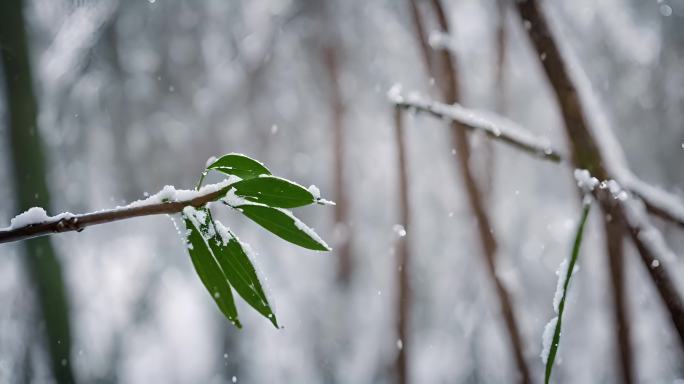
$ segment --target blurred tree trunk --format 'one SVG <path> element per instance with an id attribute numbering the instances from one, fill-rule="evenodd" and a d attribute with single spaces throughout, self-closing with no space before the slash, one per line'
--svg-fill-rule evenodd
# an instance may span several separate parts
<path id="1" fill-rule="evenodd" d="M 466 130 L 455 122 L 451 125 L 452 142 L 457 154 L 457 164 L 470 208 L 477 222 L 477 229 L 486 273 L 494 285 L 510 344 L 517 370 L 517 382 L 527 383 L 531 381 L 529 369 L 525 360 L 523 343 L 510 294 L 497 274 L 496 267 L 497 250 L 498 246 L 494 236 L 490 218 L 482 192 L 471 167 L 471 149 Z M 416 0 L 411 0 L 411 7 L 413 16 L 414 26 L 425 64 L 431 76 L 436 79 L 445 102 L 451 104 L 461 102 L 459 75 L 457 64 L 451 53 L 445 49 L 441 50 L 435 62 L 430 50 L 419 8 Z M 438 0 L 431 0 L 431 5 L 441 32 L 449 36 L 450 32 L 446 15 L 442 3 Z"/>
<path id="2" fill-rule="evenodd" d="M 627 383 L 634 383 L 634 376 L 633 357 L 630 339 L 630 328 L 628 304 L 625 288 L 625 276 L 624 251 L 623 239 L 624 229 L 618 219 L 613 217 L 617 212 L 607 212 L 607 215 L 603 215 L 608 259 L 610 287 L 613 295 L 613 313 L 616 324 L 614 328 L 615 334 L 616 348 L 619 353 L 619 365 L 622 382 Z"/>
<path id="3" fill-rule="evenodd" d="M 23 211 L 33 206 L 41 206 L 49 210 L 49 195 L 45 175 L 45 161 L 37 124 L 37 104 L 33 93 L 27 37 L 23 14 L 23 4 L 21 0 L 3 0 L 0 4 L 0 42 L 9 120 L 9 143 L 15 181 L 15 191 L 18 211 Z M 22 242 L 25 263 L 35 288 L 36 295 L 45 323 L 48 350 L 55 379 L 60 383 L 73 383 L 74 379 L 70 361 L 71 341 L 68 305 L 60 264 L 48 236 Z"/>
<path id="4" fill-rule="evenodd" d="M 335 233 L 338 241 L 335 248 L 338 258 L 337 278 L 340 283 L 347 284 L 351 277 L 353 265 L 352 261 L 348 207 L 347 183 L 345 179 L 345 143 L 344 120 L 345 108 L 339 82 L 339 45 L 330 42 L 322 47 L 323 60 L 329 79 L 329 93 L 330 111 L 332 116 L 334 167 L 333 171 L 334 179 L 334 197 L 336 204 L 334 208 Z"/>
<path id="5" fill-rule="evenodd" d="M 573 70 L 562 53 L 540 3 L 536 0 L 515 3 L 515 8 L 543 69 L 561 113 L 567 138 L 570 145 L 574 167 L 587 169 L 600 180 L 612 179 L 611 170 L 604 161 L 613 154 L 608 151 L 602 151 L 594 137 L 596 130 L 605 128 L 592 126 L 583 98 L 587 96 L 581 94 Z M 623 236 L 625 232 L 625 213 L 607 201 L 599 200 L 603 210 L 607 247 L 607 253 L 613 294 L 617 347 L 619 352 L 622 380 L 630 383 L 634 378 L 634 371 L 629 329 L 630 323 L 624 284 Z M 684 343 L 684 306 L 674 283 L 663 268 L 653 268 L 652 263 L 655 256 L 639 237 L 639 233 L 632 231 L 631 236 L 640 253 L 641 258 L 670 314 L 681 341 Z M 604 215 L 610 215 L 612 219 L 607 219 Z"/>
<path id="6" fill-rule="evenodd" d="M 394 364 L 394 371 L 398 384 L 405 384 L 409 382 L 409 377 L 407 353 L 407 348 L 410 344 L 409 340 L 411 303 L 410 267 L 409 262 L 410 245 L 409 240 L 410 212 L 408 192 L 408 172 L 406 148 L 401 108 L 394 109 L 395 133 L 397 156 L 398 181 L 397 188 L 399 195 L 399 203 L 400 225 L 404 226 L 399 231 L 399 237 L 396 243 L 396 263 L 399 276 L 397 284 L 397 310 L 397 344 L 398 352 Z"/>

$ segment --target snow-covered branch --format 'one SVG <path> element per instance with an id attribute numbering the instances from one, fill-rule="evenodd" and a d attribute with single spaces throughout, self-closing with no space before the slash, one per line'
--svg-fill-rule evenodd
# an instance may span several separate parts
<path id="1" fill-rule="evenodd" d="M 483 132 L 492 139 L 501 141 L 535 156 L 555 162 L 564 162 L 565 155 L 544 140 L 535 137 L 530 134 L 526 130 L 515 123 L 501 116 L 490 112 L 470 109 L 457 104 L 450 105 L 430 100 L 417 96 L 404 97 L 395 89 L 388 93 L 390 100 L 396 105 L 402 108 L 428 113 L 438 118 L 457 122 L 470 130 Z"/>
<path id="2" fill-rule="evenodd" d="M 13 218 L 9 227 L 0 229 L 0 243 L 11 242 L 56 233 L 75 231 L 79 232 L 89 226 L 133 218 L 143 216 L 179 213 L 187 206 L 198 207 L 219 199 L 226 195 L 230 186 L 229 180 L 204 186 L 199 191 L 193 190 L 177 190 L 171 186 L 167 186 L 157 193 L 143 200 L 139 200 L 124 206 L 88 213 L 80 214 L 62 213 L 51 217 L 41 208 L 35 207 Z"/>
<path id="3" fill-rule="evenodd" d="M 470 130 L 483 132 L 491 139 L 498 140 L 531 154 L 542 159 L 558 163 L 567 163 L 567 156 L 559 150 L 551 146 L 546 140 L 535 137 L 526 129 L 504 117 L 491 112 L 466 108 L 457 104 L 449 105 L 417 96 L 404 97 L 399 90 L 395 88 L 388 93 L 389 100 L 399 107 L 426 113 L 438 118 L 457 122 Z M 684 227 L 684 204 L 679 197 L 649 184 L 641 180 L 626 169 L 621 169 L 617 176 L 621 185 L 627 190 L 642 200 L 649 212 Z"/>

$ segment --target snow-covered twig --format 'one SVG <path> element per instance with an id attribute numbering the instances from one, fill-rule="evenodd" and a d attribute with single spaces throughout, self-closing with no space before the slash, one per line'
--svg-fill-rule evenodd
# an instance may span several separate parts
<path id="1" fill-rule="evenodd" d="M 638 178 L 630 172 L 625 172 L 620 181 L 625 188 L 642 199 L 648 211 L 662 218 L 670 221 L 684 228 L 684 205 L 676 196 L 649 184 Z"/>
<path id="2" fill-rule="evenodd" d="M 186 206 L 199 207 L 223 197 L 230 188 L 230 182 L 226 180 L 220 183 L 207 185 L 198 190 L 177 190 L 171 186 L 167 186 L 159 192 L 145 199 L 134 202 L 125 206 L 95 212 L 80 214 L 63 213 L 53 216 L 48 216 L 43 209 L 34 207 L 12 219 L 10 226 L 0 230 L 0 243 L 11 242 L 56 233 L 75 231 L 81 231 L 88 226 L 106 223 L 143 216 L 180 213 Z"/>
<path id="3" fill-rule="evenodd" d="M 449 105 L 415 96 L 405 97 L 399 92 L 398 88 L 388 93 L 390 100 L 399 107 L 428 113 L 438 118 L 459 122 L 462 126 L 475 131 L 481 131 L 494 140 L 498 140 L 543 159 L 558 163 L 567 163 L 567 158 L 565 154 L 549 145 L 544 139 L 536 138 L 525 129 L 517 124 L 495 113 L 466 108 L 457 104 Z M 625 189 L 641 199 L 645 204 L 648 211 L 680 226 L 684 227 L 684 204 L 678 196 L 644 182 L 627 170 L 623 168 L 616 173 L 620 183 Z"/>
<path id="4" fill-rule="evenodd" d="M 683 342 L 684 340 L 684 302 L 676 287 L 674 282 L 665 267 L 664 262 L 676 260 L 676 256 L 666 243 L 659 230 L 652 225 L 647 214 L 647 206 L 639 196 L 622 187 L 617 181 L 613 180 L 599 182 L 585 170 L 577 170 L 576 175 L 579 187 L 585 192 L 591 192 L 597 200 L 601 202 L 604 207 L 615 207 L 620 209 L 610 210 L 619 216 L 620 221 L 627 227 L 628 231 L 638 250 L 643 262 L 652 278 L 661 297 L 669 312 Z"/>
<path id="5" fill-rule="evenodd" d="M 547 142 L 531 135 L 524 129 L 515 123 L 494 113 L 466 108 L 458 104 L 450 105 L 415 96 L 407 98 L 396 92 L 389 92 L 390 101 L 401 108 L 419 111 L 428 113 L 438 118 L 456 122 L 473 131 L 481 131 L 494 140 L 499 140 L 538 157 L 555 162 L 563 162 L 565 157 L 560 151 L 550 146 Z"/>

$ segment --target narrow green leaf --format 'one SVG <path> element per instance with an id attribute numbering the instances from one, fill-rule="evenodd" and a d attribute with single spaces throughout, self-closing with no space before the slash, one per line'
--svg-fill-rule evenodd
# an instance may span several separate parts
<path id="1" fill-rule="evenodd" d="M 584 229 L 588 216 L 590 208 L 590 204 L 586 203 L 583 208 L 582 215 L 579 221 L 572 250 L 571 256 L 565 276 L 562 295 L 557 310 L 558 314 L 552 339 L 546 362 L 545 377 L 545 383 L 548 384 L 550 379 L 556 354 L 559 346 L 562 320 L 567 293 L 570 281 L 579 253 L 580 248 L 582 241 Z M 559 274 L 564 272 L 559 270 Z"/>
<path id="2" fill-rule="evenodd" d="M 292 243 L 308 249 L 323 251 L 329 251 L 331 250 L 327 245 L 312 229 L 308 227 L 295 217 L 289 211 L 260 205 L 241 205 L 236 207 L 239 210 L 246 216 L 274 234 Z"/>
<path id="3" fill-rule="evenodd" d="M 264 176 L 240 181 L 232 185 L 235 190 L 234 194 L 247 200 L 267 205 L 272 207 L 289 208 L 293 208 L 308 205 L 314 203 L 316 199 L 312 193 L 302 186 L 288 180 L 282 178 L 271 176 Z"/>
<path id="4" fill-rule="evenodd" d="M 276 317 L 265 293 L 254 266 L 248 254 L 249 250 L 246 245 L 242 244 L 237 237 L 219 222 L 214 221 L 214 227 L 216 230 L 216 235 L 209 242 L 211 248 L 219 263 L 230 283 L 237 293 L 252 307 L 272 322 L 275 327 L 279 328 Z"/>
<path id="5" fill-rule="evenodd" d="M 244 179 L 249 179 L 257 177 L 260 175 L 270 175 L 271 173 L 263 164 L 242 154 L 232 153 L 223 156 L 207 167 L 207 170 L 215 170 L 230 175 L 234 175 Z"/>
<path id="6" fill-rule="evenodd" d="M 186 227 L 187 233 L 186 241 L 191 260 L 200 279 L 223 314 L 235 325 L 240 329 L 242 326 L 239 320 L 237 311 L 230 286 L 228 280 L 224 274 L 216 260 L 206 239 L 207 231 L 209 227 L 210 219 L 207 208 L 196 210 L 191 207 L 186 207 L 183 213 L 183 219 Z"/>

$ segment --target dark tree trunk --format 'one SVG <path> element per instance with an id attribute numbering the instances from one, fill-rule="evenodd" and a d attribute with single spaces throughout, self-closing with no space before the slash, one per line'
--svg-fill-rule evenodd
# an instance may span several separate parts
<path id="1" fill-rule="evenodd" d="M 15 192 L 18 211 L 23 211 L 34 206 L 41 206 L 48 209 L 50 200 L 46 178 L 44 154 L 37 124 L 37 104 L 33 91 L 26 29 L 23 14 L 23 2 L 19 0 L 3 0 L 0 4 L 0 43 L 9 121 L 9 144 L 15 182 Z M 48 237 L 26 240 L 22 245 L 26 264 L 44 320 L 48 349 L 56 382 L 69 383 L 75 382 L 71 366 L 71 340 L 68 304 L 62 274 L 61 266 Z"/>

